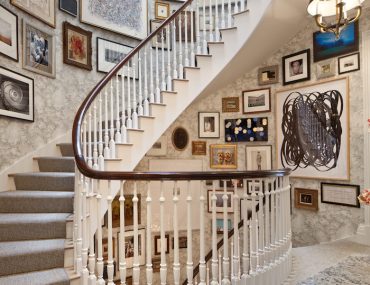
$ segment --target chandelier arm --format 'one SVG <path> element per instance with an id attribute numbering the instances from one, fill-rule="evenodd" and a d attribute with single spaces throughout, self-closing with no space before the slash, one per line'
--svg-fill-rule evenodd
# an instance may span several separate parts
<path id="1" fill-rule="evenodd" d="M 357 8 L 357 12 L 355 17 L 354 17 L 349 20 L 348 19 L 348 24 L 349 24 L 358 20 L 362 13 L 362 8 L 361 6 L 357 6 L 359 7 L 355 7 Z"/>

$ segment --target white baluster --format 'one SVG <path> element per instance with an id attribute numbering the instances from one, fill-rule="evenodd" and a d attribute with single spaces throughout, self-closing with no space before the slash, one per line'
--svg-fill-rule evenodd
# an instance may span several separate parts
<path id="1" fill-rule="evenodd" d="M 172 23 L 173 41 L 173 79 L 177 79 L 178 78 L 177 65 L 177 52 L 176 35 L 176 19 L 174 19 Z M 182 29 L 180 28 L 179 28 L 180 30 Z M 180 17 L 181 19 L 181 16 Z"/>
<path id="2" fill-rule="evenodd" d="M 131 86 L 130 70 L 131 70 L 130 66 L 130 62 L 128 62 L 127 65 L 127 106 L 127 128 L 129 128 L 129 129 L 133 127 L 132 117 L 131 100 Z M 135 78 L 133 78 L 133 81 L 135 81 Z M 132 60 L 131 63 L 132 65 Z"/>
<path id="3" fill-rule="evenodd" d="M 147 234 L 146 243 L 146 272 L 147 284 L 150 285 L 153 283 L 153 279 L 152 258 L 152 202 L 150 184 L 149 182 L 147 186 L 148 188 L 148 192 L 146 200 L 147 204 L 147 225 L 146 230 Z"/>
<path id="4" fill-rule="evenodd" d="M 178 192 L 179 188 L 177 188 L 177 184 L 176 180 L 174 184 L 173 199 L 173 225 L 174 233 L 173 231 L 174 237 L 174 260 L 173 265 L 174 283 L 175 285 L 179 285 L 180 283 L 180 273 L 179 252 L 179 244 L 178 223 L 178 202 L 179 200 L 177 191 Z"/>
<path id="5" fill-rule="evenodd" d="M 192 285 L 193 283 L 193 274 L 192 243 L 192 197 L 190 187 L 190 181 L 188 181 L 187 184 L 187 244 L 187 267 L 186 265 L 187 271 L 187 277 L 188 285 Z"/>
<path id="6" fill-rule="evenodd" d="M 225 15 L 225 5 L 224 0 L 222 0 L 221 3 L 221 27 L 223 30 L 226 26 Z"/>
<path id="7" fill-rule="evenodd" d="M 150 65 L 149 69 L 150 77 L 150 86 L 149 101 L 150 103 L 154 103 L 155 99 L 154 94 L 155 94 L 154 85 L 153 66 L 153 48 L 151 47 L 149 48 L 150 52 Z M 147 115 L 149 115 L 149 102 L 148 105 L 148 110 Z M 159 44 L 156 44 L 156 52 L 158 52 L 157 45 Z M 156 73 L 156 77 L 158 78 L 158 73 Z M 159 81 L 158 80 L 157 84 L 159 85 Z M 158 66 L 158 62 L 157 65 L 155 66 Z"/>
<path id="8" fill-rule="evenodd" d="M 200 196 L 200 253 L 199 270 L 199 274 L 200 280 L 199 284 L 201 285 L 205 285 L 206 274 L 205 253 L 205 229 L 204 220 L 205 202 L 204 189 L 205 191 L 203 184 L 202 184 Z"/>
<path id="9" fill-rule="evenodd" d="M 96 170 L 100 169 L 99 168 L 98 161 L 98 139 L 97 120 L 97 109 L 96 100 L 94 100 L 93 111 L 93 134 L 94 132 L 93 141 L 93 168 Z"/>
<path id="10" fill-rule="evenodd" d="M 234 5 L 234 13 L 238 13 L 239 11 L 238 6 L 238 2 L 239 1 L 235 0 Z"/>
<path id="11" fill-rule="evenodd" d="M 114 285 L 113 279 L 114 275 L 113 254 L 113 244 L 112 223 L 112 202 L 113 198 L 111 193 L 112 193 L 111 181 L 109 179 L 108 184 L 108 192 L 109 192 L 107 197 L 108 207 L 108 254 L 107 269 L 108 281 L 108 285 Z"/>
<path id="12" fill-rule="evenodd" d="M 126 284 L 126 278 L 127 272 L 126 268 L 125 247 L 125 198 L 123 193 L 124 191 L 124 181 L 121 181 L 120 195 L 119 199 L 120 207 L 120 225 L 119 242 L 120 240 L 119 249 L 119 268 L 121 283 Z"/>
<path id="13" fill-rule="evenodd" d="M 167 68 L 167 90 L 170 91 L 172 90 L 172 86 L 171 69 L 171 52 L 169 48 L 170 46 L 170 28 L 171 24 L 167 24 L 169 25 L 166 28 L 166 38 L 168 50 Z"/>
<path id="14" fill-rule="evenodd" d="M 182 42 L 182 32 L 183 34 L 182 27 L 182 14 L 180 14 L 179 19 L 178 34 L 179 32 L 179 57 L 178 74 L 178 78 L 183 79 L 183 59 Z M 186 16 L 187 11 L 184 11 L 184 16 L 185 18 L 185 14 Z M 183 44 L 186 45 L 186 42 Z M 185 27 L 185 29 L 186 32 L 186 29 Z"/>
<path id="15" fill-rule="evenodd" d="M 99 139 L 98 150 L 99 154 L 98 158 L 99 170 L 104 171 L 104 158 L 103 153 L 104 149 L 103 138 L 103 129 L 102 125 L 103 119 L 102 100 L 102 95 L 100 92 L 99 97 L 99 124 L 98 122 L 99 128 Z"/>
<path id="16" fill-rule="evenodd" d="M 137 109 L 138 103 L 137 105 L 136 90 L 136 64 L 134 59 L 132 67 L 133 69 L 133 98 L 132 103 L 133 107 L 132 112 L 131 118 L 132 116 L 132 128 L 137 129 L 138 129 L 138 116 Z"/>
<path id="17" fill-rule="evenodd" d="M 160 82 L 159 63 L 159 57 L 158 46 L 159 42 L 158 41 L 158 37 L 156 37 L 156 46 L 155 50 L 156 68 L 156 78 L 155 97 L 155 101 L 149 101 L 152 103 L 154 102 L 159 103 L 160 101 Z M 164 71 L 164 62 L 162 60 L 162 64 L 163 65 L 162 74 Z M 162 45 L 162 54 L 163 56 L 164 54 L 164 49 Z M 160 32 L 162 36 L 163 34 L 163 29 Z M 164 78 L 164 75 L 162 75 L 162 78 Z M 163 44 L 163 38 L 162 40 L 162 44 Z M 164 60 L 164 57 L 161 59 Z"/>
<path id="18" fill-rule="evenodd" d="M 88 123 L 87 138 L 87 151 L 88 149 L 87 156 L 87 163 L 91 169 L 93 165 L 92 154 L 92 141 L 93 143 L 92 134 L 92 117 L 91 110 L 90 108 L 87 115 L 88 119 Z"/>
<path id="19" fill-rule="evenodd" d="M 271 214 L 270 212 L 271 218 L 271 245 L 270 243 L 271 250 L 272 262 L 275 262 L 276 260 L 276 183 L 276 179 L 273 184 L 272 182 L 271 200 Z"/>
<path id="20" fill-rule="evenodd" d="M 251 195 L 252 213 L 251 222 L 250 243 L 250 255 L 251 263 L 250 274 L 253 279 L 257 274 L 256 270 L 257 270 L 258 248 L 258 232 L 257 225 L 256 204 L 256 194 L 254 182 L 251 182 L 251 189 L 252 193 Z"/>
<path id="21" fill-rule="evenodd" d="M 122 138 L 120 130 L 121 130 L 120 119 L 120 109 L 119 111 L 120 106 L 119 101 L 120 96 L 119 89 L 120 91 L 119 84 L 119 75 L 117 71 L 116 76 L 116 103 L 115 101 L 116 109 L 116 128 L 115 139 L 115 143 L 120 143 L 122 142 L 121 139 Z"/>
<path id="22" fill-rule="evenodd" d="M 97 273 L 98 277 L 97 284 L 100 285 L 105 285 L 105 280 L 104 282 L 103 275 L 104 263 L 102 253 L 103 253 L 102 238 L 102 227 L 101 218 L 99 214 L 97 214 L 97 242 L 98 250 L 97 248 L 98 253 L 97 262 Z M 101 213 L 101 209 L 102 197 L 100 193 L 98 193 L 97 198 L 97 213 Z M 100 191 L 100 180 L 98 180 L 98 188 Z"/>
<path id="23" fill-rule="evenodd" d="M 250 262 L 249 249 L 249 231 L 250 221 L 248 217 L 248 205 L 247 201 L 249 197 L 248 195 L 247 188 L 247 182 L 245 178 L 243 181 L 244 195 L 243 193 L 244 203 L 245 203 L 242 208 L 243 212 L 244 219 L 243 222 L 243 253 L 242 258 L 243 262 L 242 263 L 243 265 L 242 284 L 249 284 L 250 280 L 249 269 Z"/>
<path id="24" fill-rule="evenodd" d="M 164 223 L 164 207 L 165 199 L 163 191 L 163 181 L 161 181 L 160 200 L 160 237 L 161 243 L 160 241 L 161 247 L 161 253 L 160 274 L 160 279 L 161 285 L 166 285 L 167 276 L 166 253 L 165 254 L 166 248 L 165 238 Z"/>
<path id="25" fill-rule="evenodd" d="M 111 158 L 115 158 L 116 157 L 115 150 L 114 131 L 115 133 L 114 126 L 114 95 L 113 80 L 110 81 L 111 85 L 110 90 L 111 88 L 110 101 L 110 142 L 109 140 L 110 156 Z M 107 123 L 108 125 L 108 122 Z"/>
<path id="26" fill-rule="evenodd" d="M 220 249 L 218 256 L 218 264 L 220 265 L 219 268 L 219 277 L 218 279 L 220 285 L 222 282 L 222 266 L 221 268 L 222 260 L 222 254 Z"/>
<path id="27" fill-rule="evenodd" d="M 161 34 L 161 39 L 162 53 L 161 51 L 162 59 L 162 77 L 161 90 L 166 90 L 166 83 L 165 66 L 165 49 L 164 47 L 165 43 L 164 36 L 166 32 L 164 27 L 163 29 L 162 27 Z M 170 52 L 170 47 L 169 45 L 167 46 L 168 52 Z M 168 43 L 168 39 L 166 39 L 167 45 Z M 157 93 L 157 96 L 159 96 L 161 95 Z"/>
<path id="28" fill-rule="evenodd" d="M 233 263 L 232 278 L 232 284 L 236 285 L 240 284 L 239 271 L 240 264 L 239 249 L 239 231 L 238 226 L 239 212 L 238 208 L 239 202 L 239 198 L 237 190 L 237 180 L 235 180 L 234 183 L 234 220 L 233 222 L 234 226 L 233 245 L 234 247 L 232 256 L 233 260 L 232 265 Z"/>
<path id="29" fill-rule="evenodd" d="M 88 283 L 88 276 L 89 272 L 87 268 L 88 250 L 88 243 L 87 222 L 87 192 L 88 186 L 85 181 L 83 189 L 82 190 L 82 253 L 82 266 L 81 277 L 82 285 L 87 285 Z M 86 177 L 85 180 L 86 182 Z"/>
<path id="30" fill-rule="evenodd" d="M 203 35 L 202 48 L 202 52 L 203 54 L 207 54 L 207 33 L 205 26 L 206 26 L 206 11 L 205 13 L 206 0 L 203 0 Z"/>
<path id="31" fill-rule="evenodd" d="M 215 41 L 218 42 L 220 41 L 219 22 L 219 18 L 218 5 L 218 0 L 215 0 Z"/>
<path id="32" fill-rule="evenodd" d="M 228 0 L 228 28 L 231 28 L 232 26 L 232 17 L 231 10 L 232 12 L 231 4 L 231 0 Z"/>
<path id="33" fill-rule="evenodd" d="M 88 263 L 89 271 L 88 284 L 90 285 L 94 285 L 96 284 L 95 265 L 96 265 L 95 260 L 95 249 L 94 240 L 95 228 L 93 228 L 93 224 L 90 220 L 89 227 L 89 250 L 89 258 Z"/>
<path id="34" fill-rule="evenodd" d="M 138 106 L 137 111 L 139 116 L 142 116 L 144 113 L 144 109 L 142 103 L 143 105 L 143 96 L 142 89 L 143 91 L 142 84 L 142 64 L 141 51 L 139 51 L 138 54 L 138 69 L 139 87 L 138 102 Z"/>
<path id="35" fill-rule="evenodd" d="M 133 272 L 133 285 L 139 285 L 140 273 L 139 251 L 139 247 L 138 234 L 139 236 L 138 229 L 138 204 L 137 187 L 137 183 L 135 180 L 134 185 L 134 195 L 132 200 L 133 204 L 133 209 L 134 219 L 133 223 L 134 227 L 134 251 Z"/>
<path id="36" fill-rule="evenodd" d="M 257 271 L 261 274 L 263 273 L 264 269 L 264 219 L 263 215 L 264 211 L 263 198 L 264 196 L 263 191 L 264 183 L 263 185 L 263 180 L 261 179 L 258 184 L 259 184 L 258 199 L 259 206 L 258 217 L 258 229 L 259 233 L 258 248 L 258 266 Z"/>
<path id="37" fill-rule="evenodd" d="M 104 138 L 104 146 L 105 144 L 104 151 L 104 157 L 105 159 L 110 158 L 109 139 L 109 130 L 108 111 L 108 93 L 106 88 L 105 93 L 104 99 L 105 107 L 105 120 L 104 125 L 105 129 Z"/>
<path id="38" fill-rule="evenodd" d="M 76 204 L 75 211 L 75 219 L 77 228 L 76 231 L 77 233 L 75 245 L 76 245 L 76 259 L 75 263 L 76 273 L 80 275 L 82 268 L 82 179 L 81 181 L 82 174 L 80 174 L 76 167 L 76 169 L 75 173 L 76 177 L 80 177 L 75 185 L 77 186 L 76 190 L 75 199 L 75 206 Z M 82 134 L 84 133 L 82 128 Z"/>
<path id="39" fill-rule="evenodd" d="M 212 42 L 214 41 L 213 34 L 213 29 L 212 8 L 212 0 L 209 0 L 209 18 L 210 24 L 209 28 L 210 26 L 209 33 L 209 41 Z M 205 25 L 204 28 L 205 29 L 206 29 Z"/>
<path id="40" fill-rule="evenodd" d="M 212 278 L 211 285 L 217 285 L 219 284 L 217 280 L 218 276 L 218 266 L 219 268 L 218 262 L 217 241 L 217 234 L 216 213 L 216 203 L 217 199 L 216 194 L 216 181 L 213 181 L 212 203 L 212 266 Z"/>
<path id="41" fill-rule="evenodd" d="M 122 103 L 121 110 L 121 118 L 122 122 L 121 129 L 121 137 L 122 135 L 121 142 L 123 143 L 127 143 L 127 136 L 126 117 L 126 106 L 125 100 L 126 102 L 125 93 L 125 83 L 124 66 L 121 70 L 121 78 L 122 82 L 121 87 L 121 105 Z M 129 78 L 126 79 L 129 80 Z"/>
<path id="42" fill-rule="evenodd" d="M 240 10 L 241 12 L 245 11 L 245 0 L 240 0 L 241 4 L 240 5 Z"/>
<path id="43" fill-rule="evenodd" d="M 264 239 L 265 245 L 265 249 L 264 247 L 265 253 L 265 263 L 268 267 L 267 271 L 268 270 L 271 270 L 271 260 L 270 239 L 270 192 L 271 182 L 266 180 L 265 197 L 265 208 L 264 206 L 265 212 L 264 216 L 265 220 L 265 224 L 264 222 L 265 228 L 265 241 Z M 272 283 L 272 280 L 266 280 L 271 283 Z"/>
<path id="44" fill-rule="evenodd" d="M 190 65 L 193 67 L 195 67 L 195 52 L 194 35 L 194 2 L 197 2 L 198 0 L 194 1 L 193 1 L 191 5 L 190 24 L 191 29 L 190 30 L 190 49 L 191 47 L 190 56 Z"/>
<path id="45" fill-rule="evenodd" d="M 199 10 L 199 1 L 202 1 L 200 0 L 196 0 L 196 14 L 197 12 L 196 19 L 196 34 L 197 50 L 196 54 L 200 54 L 202 53 L 202 49 L 200 35 L 200 27 Z"/>
<path id="46" fill-rule="evenodd" d="M 224 247 L 223 256 L 223 274 L 222 285 L 226 285 L 230 284 L 229 267 L 228 240 L 228 217 L 227 210 L 228 198 L 226 184 L 227 184 L 225 179 L 224 184 L 224 193 L 222 199 L 223 197 L 223 224 L 224 222 L 223 229 L 223 249 Z"/>
<path id="47" fill-rule="evenodd" d="M 184 64 L 186 67 L 189 66 L 190 63 L 189 58 L 189 51 L 188 46 L 189 48 L 188 37 L 188 31 L 187 26 L 188 28 L 188 13 L 189 12 L 185 11 L 184 18 L 185 23 L 184 26 L 185 26 L 184 33 L 184 51 L 185 55 Z M 192 13 L 191 11 L 190 14 Z M 187 9 L 188 11 L 188 8 Z"/>

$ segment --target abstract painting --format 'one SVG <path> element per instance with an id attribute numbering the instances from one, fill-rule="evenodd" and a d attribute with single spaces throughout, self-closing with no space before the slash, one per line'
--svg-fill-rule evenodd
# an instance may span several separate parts
<path id="1" fill-rule="evenodd" d="M 264 141 L 268 141 L 268 117 L 260 117 L 258 118 L 251 118 L 229 119 L 225 119 L 225 142 L 247 142 Z"/>

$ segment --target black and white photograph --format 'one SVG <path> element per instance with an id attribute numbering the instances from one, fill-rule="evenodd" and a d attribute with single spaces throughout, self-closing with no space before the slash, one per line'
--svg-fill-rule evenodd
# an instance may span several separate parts
<path id="1" fill-rule="evenodd" d="M 222 190 L 217 190 L 215 191 L 216 201 L 216 208 L 215 206 L 216 213 L 223 213 L 223 208 L 224 200 L 223 202 L 224 191 Z M 234 211 L 233 191 L 229 189 L 226 193 L 227 197 L 227 204 L 226 202 L 227 208 L 227 212 L 229 213 L 233 213 Z M 212 211 L 212 204 L 213 190 L 208 190 L 208 212 L 211 213 Z"/>
<path id="2" fill-rule="evenodd" d="M 282 57 L 283 71 L 283 85 L 286 85 L 303 81 L 310 80 L 310 48 L 302 51 Z"/>
<path id="3" fill-rule="evenodd" d="M 308 210 L 314 211 L 318 211 L 319 207 L 318 198 L 318 190 L 314 189 L 294 188 L 294 192 L 295 208 L 303 209 Z"/>
<path id="4" fill-rule="evenodd" d="M 198 131 L 199 129 L 199 138 L 219 138 L 220 134 L 220 128 L 219 124 L 220 114 L 217 112 L 207 113 L 209 112 L 199 112 Z"/>
<path id="5" fill-rule="evenodd" d="M 358 52 L 356 53 L 344 56 L 338 57 L 338 73 L 341 74 L 360 70 L 360 57 Z"/>
<path id="6" fill-rule="evenodd" d="M 313 201 L 313 198 L 311 194 L 303 193 L 301 193 L 300 196 L 300 202 L 301 204 L 305 204 L 312 205 Z"/>
<path id="7" fill-rule="evenodd" d="M 246 146 L 246 169 L 249 170 L 271 170 L 272 168 L 272 146 L 270 145 L 260 145 L 256 146 Z"/>
<path id="8" fill-rule="evenodd" d="M 77 16 L 78 10 L 77 12 L 78 6 L 77 0 L 59 0 L 59 8 L 60 10 L 69 14 L 75 17 Z"/>
<path id="9" fill-rule="evenodd" d="M 117 251 L 119 254 L 119 250 L 120 246 L 124 246 L 124 252 L 126 260 L 126 264 L 127 268 L 131 268 L 133 267 L 134 255 L 134 232 L 132 231 L 125 231 L 124 235 L 125 237 L 124 241 L 120 240 L 120 235 L 119 231 L 117 237 L 118 243 L 118 247 Z M 139 229 L 138 232 L 138 256 L 140 266 L 145 264 L 145 229 Z M 119 264 L 119 259 L 118 262 Z"/>
<path id="10" fill-rule="evenodd" d="M 5 56 L 18 62 L 18 16 L 0 4 L 0 28 L 1 26 L 0 33 L 0 54 Z"/>
<path id="11" fill-rule="evenodd" d="M 158 49 L 163 49 L 167 50 L 169 47 L 171 51 L 171 40 L 169 40 L 168 42 L 166 29 L 162 29 L 161 32 L 160 32 L 152 38 L 152 47 L 154 48 L 158 47 Z M 159 20 L 151 20 L 150 23 L 150 32 L 152 32 L 159 28 L 162 25 L 163 21 Z M 169 39 L 171 39 L 171 36 L 169 36 Z M 163 36 L 163 40 L 162 38 Z"/>
<path id="12" fill-rule="evenodd" d="M 31 121 L 34 121 L 34 80 L 30 78 L 2 67 L 0 67 L 0 115 Z"/>
<path id="13" fill-rule="evenodd" d="M 270 112 L 271 111 L 270 94 L 271 93 L 270 88 L 266 88 L 262 89 L 246 90 L 242 92 L 243 98 L 243 112 L 244 114 L 253 113 Z"/>

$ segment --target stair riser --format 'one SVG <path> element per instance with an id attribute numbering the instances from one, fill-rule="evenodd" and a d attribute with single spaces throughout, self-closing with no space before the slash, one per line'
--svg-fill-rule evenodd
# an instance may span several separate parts
<path id="1" fill-rule="evenodd" d="M 63 157 L 72 157 L 74 156 L 73 149 L 72 145 L 70 144 L 66 144 L 64 145 L 59 145 L 60 150 Z"/>
<path id="2" fill-rule="evenodd" d="M 67 239 L 71 239 L 73 238 L 73 234 L 74 226 L 73 221 L 67 221 L 66 224 L 66 231 L 65 238 Z"/>
<path id="3" fill-rule="evenodd" d="M 50 159 L 40 159 L 38 160 L 39 170 L 41 172 L 74 172 L 75 170 L 75 164 L 74 160 L 70 160 Z"/>
<path id="4" fill-rule="evenodd" d="M 34 190 L 39 191 L 37 190 L 46 191 L 73 191 L 74 187 L 74 176 L 64 177 L 55 177 L 33 176 L 15 176 L 14 179 L 16 190 Z"/>
<path id="5" fill-rule="evenodd" d="M 73 248 L 66 248 L 64 251 L 64 267 L 72 267 L 74 264 L 74 252 Z"/>

